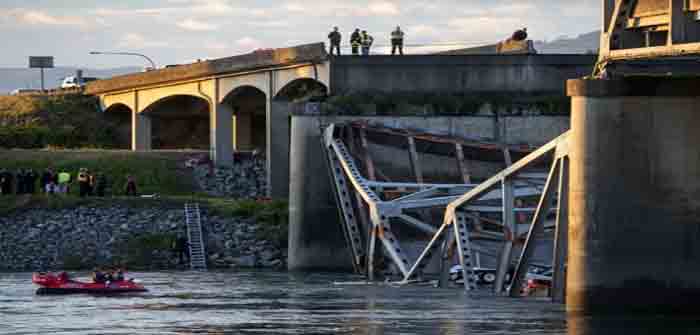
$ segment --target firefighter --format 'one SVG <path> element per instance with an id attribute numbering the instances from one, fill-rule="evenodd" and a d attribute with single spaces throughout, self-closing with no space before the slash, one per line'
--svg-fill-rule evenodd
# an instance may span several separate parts
<path id="1" fill-rule="evenodd" d="M 392 55 L 396 55 L 395 54 L 398 48 L 398 50 L 400 55 L 403 55 L 403 47 L 404 33 L 398 25 L 395 30 L 391 32 Z"/>
<path id="2" fill-rule="evenodd" d="M 358 55 L 360 46 L 361 46 L 362 38 L 360 31 L 357 27 L 354 32 L 352 34 L 350 40 L 353 55 Z"/>
<path id="3" fill-rule="evenodd" d="M 334 48 L 336 50 L 338 57 L 340 54 L 340 46 L 342 37 L 339 31 L 339 27 L 334 27 L 333 32 L 329 33 L 328 38 L 330 42 L 330 53 L 332 56 L 334 52 Z"/>
<path id="4" fill-rule="evenodd" d="M 366 32 L 368 31 L 363 30 L 362 33 L 361 45 L 362 47 L 362 55 L 367 57 L 370 53 L 370 49 L 374 41 L 373 37 Z"/>

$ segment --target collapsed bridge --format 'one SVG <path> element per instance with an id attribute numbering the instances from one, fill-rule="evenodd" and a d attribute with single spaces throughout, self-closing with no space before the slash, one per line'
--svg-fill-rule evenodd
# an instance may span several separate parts
<path id="1" fill-rule="evenodd" d="M 449 271 L 456 262 L 462 267 L 465 289 L 474 290 L 476 280 L 473 272 L 475 253 L 473 243 L 480 240 L 495 241 L 501 244 L 494 287 L 497 294 L 505 289 L 509 295 L 520 295 L 520 287 L 534 249 L 535 238 L 542 235 L 549 212 L 557 213 L 554 225 L 556 241 L 554 253 L 555 283 L 555 299 L 563 300 L 563 260 L 565 256 L 566 214 L 566 183 L 561 181 L 566 177 L 567 133 L 512 163 L 509 147 L 467 142 L 462 140 L 421 135 L 421 139 L 455 146 L 455 160 L 463 174 L 464 184 L 430 184 L 423 181 L 415 144 L 416 134 L 405 134 L 413 169 L 417 180 L 410 182 L 375 181 L 373 163 L 366 150 L 350 150 L 357 147 L 352 133 L 359 132 L 360 146 L 366 147 L 365 126 L 356 124 L 331 125 L 324 129 L 324 145 L 341 215 L 341 221 L 355 271 L 366 275 L 371 280 L 375 278 L 377 256 L 384 254 L 390 260 L 403 284 L 422 279 L 427 265 L 434 258 L 440 259 L 439 276 L 441 285 L 445 285 Z M 470 179 L 465 163 L 463 147 L 484 152 L 501 151 L 508 167 L 480 184 L 469 183 Z M 408 225 L 426 235 L 418 257 L 410 257 L 402 245 L 402 238 L 394 232 L 399 224 Z M 534 198 L 539 198 L 536 208 L 516 208 L 516 199 Z M 524 231 L 516 220 L 515 213 L 532 213 L 532 220 Z M 504 288 L 509 267 L 517 259 L 517 266 L 511 284 Z M 444 213 L 441 220 L 434 221 L 426 210 L 438 209 Z M 525 241 L 520 257 L 516 259 L 514 249 L 518 241 Z M 541 173 L 541 168 L 553 160 L 549 174 Z M 360 168 L 354 157 L 362 157 L 365 174 Z M 501 215 L 499 220 L 487 219 L 488 214 Z"/>

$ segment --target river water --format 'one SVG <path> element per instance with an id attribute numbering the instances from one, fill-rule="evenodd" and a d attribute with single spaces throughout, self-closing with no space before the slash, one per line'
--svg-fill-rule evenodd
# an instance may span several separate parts
<path id="1" fill-rule="evenodd" d="M 113 297 L 101 297 L 85 295 L 59 296 L 36 296 L 30 273 L 0 273 L 0 334 L 316 334 L 562 334 L 577 335 L 610 334 L 700 334 L 700 323 L 693 318 L 671 320 L 659 317 L 629 318 L 567 318 L 563 306 L 552 304 L 543 299 L 531 298 L 525 299 L 495 298 L 484 292 L 468 295 L 460 289 L 443 289 L 421 286 L 397 288 L 385 285 L 356 285 L 362 278 L 344 274 L 297 274 L 274 272 L 154 272 L 150 273 L 128 273 L 143 282 L 150 291 L 142 294 Z"/>

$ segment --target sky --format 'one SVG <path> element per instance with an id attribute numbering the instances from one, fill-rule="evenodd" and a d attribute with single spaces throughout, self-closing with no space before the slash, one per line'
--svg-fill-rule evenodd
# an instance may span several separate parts
<path id="1" fill-rule="evenodd" d="M 145 66 L 144 60 L 137 57 L 88 55 L 90 51 L 142 52 L 154 59 L 158 66 L 190 62 L 200 59 L 218 58 L 249 52 L 258 48 L 276 48 L 324 41 L 333 26 L 339 26 L 345 41 L 354 28 L 367 29 L 379 45 L 386 44 L 391 30 L 399 24 L 406 33 L 405 44 L 434 45 L 428 48 L 407 48 L 408 52 L 425 52 L 495 43 L 509 36 L 516 29 L 527 27 L 531 39 L 552 40 L 562 36 L 573 36 L 599 29 L 601 0 L 314 0 L 259 0 L 255 1 L 221 0 L 0 0 L 0 36 L 3 42 L 0 54 L 0 67 L 26 67 L 28 56 L 54 56 L 56 66 L 73 66 L 89 68 L 110 68 L 124 66 Z"/>

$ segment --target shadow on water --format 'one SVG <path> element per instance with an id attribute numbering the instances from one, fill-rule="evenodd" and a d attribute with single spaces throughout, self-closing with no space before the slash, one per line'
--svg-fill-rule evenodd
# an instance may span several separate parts
<path id="1" fill-rule="evenodd" d="M 652 335 L 660 334 L 665 335 L 688 334 L 700 334 L 700 318 L 696 317 L 677 317 L 658 315 L 639 316 L 625 315 L 616 315 L 614 316 L 568 316 L 567 325 L 568 335 L 608 335 L 629 334 Z"/>

